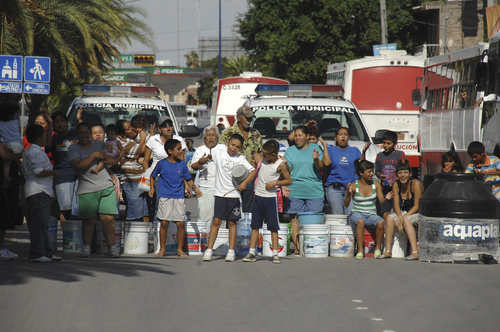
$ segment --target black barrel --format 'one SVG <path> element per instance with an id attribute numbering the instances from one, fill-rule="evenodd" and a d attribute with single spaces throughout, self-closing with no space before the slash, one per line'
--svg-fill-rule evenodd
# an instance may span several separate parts
<path id="1" fill-rule="evenodd" d="M 480 256 L 486 254 L 492 257 L 498 257 L 498 234 L 499 230 L 498 215 L 499 201 L 484 184 L 484 176 L 480 174 L 448 173 L 437 173 L 433 182 L 421 197 L 419 203 L 419 248 L 421 261 L 448 262 L 477 262 Z"/>

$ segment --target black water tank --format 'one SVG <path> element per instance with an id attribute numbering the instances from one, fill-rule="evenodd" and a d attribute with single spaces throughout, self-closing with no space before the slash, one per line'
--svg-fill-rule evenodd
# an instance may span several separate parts
<path id="1" fill-rule="evenodd" d="M 498 219 L 498 200 L 484 184 L 484 175 L 476 173 L 467 174 L 465 173 L 437 173 L 432 184 L 427 189 L 420 199 L 419 204 L 419 214 L 431 217 L 439 217 L 469 219 Z"/>
<path id="2" fill-rule="evenodd" d="M 498 214 L 499 201 L 484 184 L 484 176 L 480 174 L 448 173 L 436 173 L 434 181 L 420 198 L 419 205 L 419 252 L 421 261 L 446 262 L 477 262 L 480 256 L 487 255 L 498 258 L 498 235 L 499 231 Z"/>

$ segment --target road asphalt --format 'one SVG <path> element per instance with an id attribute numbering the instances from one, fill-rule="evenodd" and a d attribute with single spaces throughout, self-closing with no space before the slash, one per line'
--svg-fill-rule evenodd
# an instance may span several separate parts
<path id="1" fill-rule="evenodd" d="M 243 263 L 240 256 L 235 263 L 224 262 L 224 257 L 217 257 L 211 262 L 202 262 L 201 256 L 155 258 L 153 253 L 138 256 L 126 255 L 113 259 L 94 253 L 87 259 L 74 255 L 62 253 L 62 235 L 59 230 L 59 253 L 63 258 L 62 262 L 44 263 L 28 263 L 29 237 L 26 224 L 6 233 L 6 246 L 21 257 L 11 261 L 0 261 L 0 331 L 222 331 L 389 331 L 498 331 L 500 324 L 499 306 L 500 300 L 500 265 L 427 263 L 393 258 L 385 260 L 344 258 L 308 258 L 289 256 L 282 259 L 282 264 L 272 264 L 268 258 L 262 258 L 254 263 Z M 187 210 L 191 212 L 191 220 L 197 220 L 196 199 L 187 199 Z"/>

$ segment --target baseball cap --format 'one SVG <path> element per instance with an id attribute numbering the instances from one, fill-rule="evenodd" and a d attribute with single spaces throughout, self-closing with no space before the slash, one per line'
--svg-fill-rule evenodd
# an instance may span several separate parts
<path id="1" fill-rule="evenodd" d="M 169 116 L 162 116 L 158 121 L 158 126 L 162 126 L 165 122 L 168 122 L 173 123 L 173 122 Z"/>
<path id="2" fill-rule="evenodd" d="M 237 114 L 241 114 L 245 117 L 247 118 L 254 117 L 254 113 L 252 112 L 251 108 L 244 106 L 242 106 L 237 110 Z"/>

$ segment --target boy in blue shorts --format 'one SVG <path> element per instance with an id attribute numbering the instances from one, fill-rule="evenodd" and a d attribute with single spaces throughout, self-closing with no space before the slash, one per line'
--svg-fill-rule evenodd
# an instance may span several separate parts
<path id="1" fill-rule="evenodd" d="M 243 137 L 238 134 L 233 134 L 229 139 L 227 143 L 227 150 L 220 150 L 212 152 L 212 159 L 216 167 L 215 187 L 214 194 L 215 198 L 214 209 L 214 216 L 212 224 L 207 248 L 203 257 L 203 261 L 211 261 L 214 246 L 222 220 L 227 220 L 229 231 L 229 249 L 225 261 L 230 262 L 235 262 L 235 247 L 237 234 L 236 221 L 241 218 L 241 206 L 240 202 L 241 196 L 240 192 L 244 191 L 249 183 L 254 179 L 256 172 L 254 168 L 247 160 L 245 156 L 237 153 L 242 149 L 244 141 Z M 232 176 L 232 169 L 238 165 L 243 165 L 249 173 L 245 179 L 240 184 L 236 183 Z"/>
<path id="2" fill-rule="evenodd" d="M 241 261 L 246 262 L 256 262 L 256 247 L 258 239 L 259 230 L 263 225 L 263 220 L 266 219 L 267 225 L 267 229 L 271 232 L 271 236 L 273 249 L 272 262 L 277 264 L 281 263 L 278 253 L 278 235 L 279 225 L 277 199 L 277 189 L 278 185 L 290 185 L 292 181 L 285 162 L 278 157 L 279 147 L 279 143 L 275 140 L 269 140 L 262 146 L 263 159 L 259 169 L 257 182 L 255 192 L 255 198 L 252 210 L 251 235 L 251 240 L 249 254 Z M 281 174 L 284 180 L 279 180 Z"/>
<path id="3" fill-rule="evenodd" d="M 468 155 L 471 157 L 472 161 L 468 166 L 464 173 L 479 173 L 484 175 L 485 182 L 492 182 L 492 192 L 499 201 L 500 199 L 500 159 L 495 156 L 488 156 L 485 152 L 485 148 L 482 142 L 474 141 L 469 144 L 467 151 Z"/>
<path id="4" fill-rule="evenodd" d="M 381 181 L 383 193 L 385 195 L 392 191 L 392 184 L 397 178 L 396 167 L 401 160 L 405 157 L 405 153 L 402 151 L 395 150 L 395 145 L 396 147 L 398 138 L 397 133 L 391 131 L 386 131 L 383 136 L 383 141 L 382 145 L 385 150 L 377 154 L 375 165 L 375 174 Z M 389 215 L 393 207 L 391 198 L 386 205 L 380 207 L 380 212 L 384 219 Z"/>
<path id="5" fill-rule="evenodd" d="M 177 255 L 180 257 L 188 257 L 182 250 L 184 244 L 185 228 L 184 222 L 186 217 L 184 193 L 184 180 L 186 180 L 188 185 L 195 191 L 197 197 L 201 197 L 201 191 L 195 186 L 190 173 L 185 162 L 181 158 L 183 153 L 180 141 L 174 139 L 170 139 L 165 142 L 164 148 L 168 155 L 166 159 L 161 160 L 156 166 L 150 177 L 151 189 L 148 196 L 153 197 L 155 185 L 154 187 L 155 178 L 159 175 L 159 183 L 158 187 L 159 205 L 157 215 L 157 219 L 161 222 L 160 235 L 160 250 L 154 257 L 163 257 L 165 253 L 165 245 L 169 221 L 176 222 L 178 243 Z"/>

